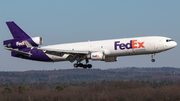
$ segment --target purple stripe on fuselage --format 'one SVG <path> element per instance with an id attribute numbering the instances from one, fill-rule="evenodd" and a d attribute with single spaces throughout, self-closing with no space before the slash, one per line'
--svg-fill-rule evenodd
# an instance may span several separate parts
<path id="1" fill-rule="evenodd" d="M 24 48 L 18 51 L 29 52 L 33 55 L 29 56 L 27 56 L 20 54 L 16 54 L 18 53 L 13 52 L 10 54 L 14 57 L 17 57 L 26 59 L 40 61 L 49 62 L 53 62 L 53 60 L 48 57 L 42 50 L 32 49 L 32 50 L 29 48 Z"/>

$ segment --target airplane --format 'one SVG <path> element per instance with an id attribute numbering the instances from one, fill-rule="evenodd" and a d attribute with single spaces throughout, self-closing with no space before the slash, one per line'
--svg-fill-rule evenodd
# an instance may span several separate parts
<path id="1" fill-rule="evenodd" d="M 12 21 L 6 23 L 13 37 L 13 39 L 3 41 L 3 45 L 5 46 L 5 49 L 11 51 L 11 56 L 20 58 L 38 61 L 49 62 L 68 61 L 72 62 L 77 61 L 73 64 L 75 68 L 81 67 L 86 68 L 92 68 L 92 64 L 88 64 L 90 60 L 95 61 L 116 62 L 118 59 L 118 57 L 125 56 L 138 55 L 142 55 L 151 54 L 152 62 L 155 62 L 154 55 L 161 52 L 166 51 L 173 48 L 178 44 L 170 38 L 167 37 L 157 36 L 136 37 L 132 38 L 115 39 L 107 40 L 93 41 L 81 42 L 62 44 L 52 45 L 40 47 L 39 45 L 42 45 L 43 41 L 41 37 L 31 37 L 22 30 L 17 24 Z M 85 60 L 85 64 L 81 63 L 84 59 Z"/>

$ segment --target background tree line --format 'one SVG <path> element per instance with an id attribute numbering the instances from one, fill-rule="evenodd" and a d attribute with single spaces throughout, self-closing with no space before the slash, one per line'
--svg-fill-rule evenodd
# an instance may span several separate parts
<path id="1" fill-rule="evenodd" d="M 0 72 L 0 84 L 13 83 L 17 83 L 29 85 L 36 84 L 45 83 L 52 84 L 57 82 L 68 83 L 88 82 L 94 81 L 99 82 L 100 82 L 103 80 L 109 80 L 107 81 L 115 80 L 113 81 L 122 80 L 126 81 L 135 80 L 156 82 L 167 81 L 172 81 L 177 82 L 175 81 L 180 81 L 180 69 L 178 68 L 169 67 L 155 68 L 140 68 L 133 67 L 129 68 L 120 68 L 103 70 L 99 69 L 75 69 L 55 70 L 49 70 L 35 71 L 15 72 Z"/>
<path id="2" fill-rule="evenodd" d="M 147 101 L 180 101 L 180 69 L 171 67 L 153 68 L 140 68 L 132 67 L 130 68 L 120 68 L 103 70 L 99 69 L 78 69 L 56 70 L 36 71 L 14 72 L 0 72 L 0 101 Z"/>
<path id="3" fill-rule="evenodd" d="M 180 99 L 180 82 L 172 82 L 174 81 L 166 82 L 160 82 L 138 81 L 109 81 L 103 80 L 100 82 L 93 82 L 85 83 L 87 82 L 75 83 L 63 83 L 45 84 L 47 83 L 32 85 L 12 84 L 14 83 L 8 84 L 1 84 L 0 87 L 0 101 L 179 101 Z"/>

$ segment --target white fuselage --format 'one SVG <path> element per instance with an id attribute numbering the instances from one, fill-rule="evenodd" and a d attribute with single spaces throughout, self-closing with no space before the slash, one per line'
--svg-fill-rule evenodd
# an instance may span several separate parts
<path id="1" fill-rule="evenodd" d="M 95 41 L 81 42 L 64 44 L 60 44 L 47 46 L 41 47 L 42 48 L 54 49 L 54 50 L 58 49 L 65 50 L 85 51 L 96 52 L 102 52 L 104 53 L 106 57 L 112 57 L 125 56 L 134 55 L 149 54 L 153 54 L 168 50 L 175 47 L 177 44 L 176 42 L 167 37 L 154 36 L 151 36 L 147 37 L 139 37 L 129 38 L 117 39 L 107 40 Z M 69 54 L 66 54 L 61 57 L 53 55 L 47 54 L 48 57 L 55 61 L 66 61 Z M 167 41 L 168 40 L 170 41 Z"/>
<path id="2" fill-rule="evenodd" d="M 72 62 L 77 61 L 74 65 L 75 68 L 79 67 L 88 68 L 92 68 L 92 64 L 88 64 L 89 60 L 98 61 L 113 62 L 117 61 L 118 57 L 121 56 L 141 55 L 146 54 L 151 54 L 152 60 L 150 61 L 155 62 L 155 59 L 152 57 L 157 53 L 162 52 L 170 49 L 176 47 L 177 43 L 171 39 L 167 37 L 155 36 L 140 37 L 128 38 L 118 39 L 104 40 L 96 41 L 80 42 L 74 43 L 60 44 L 41 47 L 38 46 L 42 44 L 42 38 L 40 37 L 31 37 L 22 30 L 17 24 L 12 21 L 6 23 L 14 39 L 7 40 L 3 41 L 3 45 L 7 48 L 4 49 L 11 51 L 11 56 L 26 59 L 38 61 L 49 62 L 68 61 Z M 84 59 L 86 63 L 84 64 L 81 63 Z"/>

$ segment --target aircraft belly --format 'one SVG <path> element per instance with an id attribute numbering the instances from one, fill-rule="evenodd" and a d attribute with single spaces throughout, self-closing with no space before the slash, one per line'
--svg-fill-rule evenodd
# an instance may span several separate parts
<path id="1" fill-rule="evenodd" d="M 54 61 L 56 62 L 57 61 L 67 61 L 67 59 L 66 59 L 69 55 L 68 54 L 64 54 L 62 57 L 60 56 L 53 55 L 49 54 L 45 54 Z"/>

